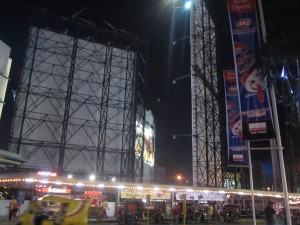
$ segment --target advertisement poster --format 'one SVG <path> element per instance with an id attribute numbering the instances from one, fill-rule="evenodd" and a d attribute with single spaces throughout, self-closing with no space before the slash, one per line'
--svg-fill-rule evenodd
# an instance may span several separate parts
<path id="1" fill-rule="evenodd" d="M 148 165 L 152 167 L 154 166 L 154 132 L 152 128 L 148 126 L 145 126 L 144 135 L 144 149 L 143 154 L 144 162 Z M 143 147 L 143 128 L 142 124 L 138 123 L 137 123 L 136 127 L 136 131 L 135 150 L 135 154 L 138 158 L 142 153 Z"/>
<path id="2" fill-rule="evenodd" d="M 235 68 L 237 76 L 239 96 L 242 120 L 242 138 L 245 140 L 254 140 L 269 139 L 274 137 L 274 131 L 267 88 L 266 76 L 257 69 L 255 53 L 259 45 L 259 41 L 256 8 L 256 0 L 227 0 L 228 10 L 229 14 L 235 63 Z"/>
<path id="3" fill-rule="evenodd" d="M 235 71 L 223 71 L 225 89 L 226 107 L 227 134 L 228 156 L 228 165 L 237 166 L 249 166 L 248 156 L 248 152 L 246 148 L 246 142 L 241 138 L 242 132 L 239 100 L 237 84 Z"/>

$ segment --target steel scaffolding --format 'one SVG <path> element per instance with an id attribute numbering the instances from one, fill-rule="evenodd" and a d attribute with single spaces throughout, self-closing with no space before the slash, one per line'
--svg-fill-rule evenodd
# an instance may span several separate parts
<path id="1" fill-rule="evenodd" d="M 23 68 L 16 100 L 16 105 L 9 145 L 9 151 L 21 154 L 28 161 L 16 169 L 23 170 L 55 170 L 61 175 L 72 172 L 82 176 L 94 172 L 98 178 L 105 180 L 115 177 L 119 180 L 130 181 L 143 181 L 143 154 L 136 156 L 134 151 L 137 119 L 144 125 L 148 57 L 147 42 L 139 39 L 135 36 L 116 31 L 111 32 L 89 24 L 84 24 L 51 15 L 37 13 L 33 16 Z"/>
<path id="2" fill-rule="evenodd" d="M 214 23 L 206 7 L 204 0 L 195 0 L 191 11 L 190 24 L 191 60 L 191 76 L 192 104 L 192 130 L 193 136 L 192 140 L 193 156 L 193 186 L 222 187 L 222 164 L 220 134 L 220 96 L 219 83 L 217 71 L 216 42 L 215 27 Z"/>

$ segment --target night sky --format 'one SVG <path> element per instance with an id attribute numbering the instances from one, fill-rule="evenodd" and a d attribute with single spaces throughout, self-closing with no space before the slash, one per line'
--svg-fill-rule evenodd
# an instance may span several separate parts
<path id="1" fill-rule="evenodd" d="M 191 105 L 190 78 L 181 79 L 175 84 L 171 83 L 173 79 L 190 74 L 189 39 L 182 40 L 173 45 L 172 41 L 186 36 L 189 32 L 189 12 L 181 8 L 176 8 L 173 21 L 173 8 L 172 1 L 166 0 L 114 0 L 88 1 L 74 0 L 70 1 L 51 0 L 47 1 L 9 1 L 0 3 L 0 39 L 12 48 L 11 55 L 13 62 L 9 87 L 6 98 L 7 103 L 4 109 L 0 126 L 0 147 L 6 150 L 9 132 L 13 105 L 12 89 L 17 89 L 18 82 L 17 78 L 21 68 L 26 41 L 29 18 L 27 13 L 32 9 L 46 9 L 48 13 L 68 18 L 85 8 L 78 16 L 107 29 L 112 29 L 106 24 L 108 23 L 117 28 L 136 34 L 139 38 L 149 41 L 148 104 L 154 115 L 156 127 L 156 164 L 166 167 L 166 179 L 168 183 L 176 182 L 176 175 L 180 174 L 191 183 L 192 175 L 192 154 L 191 137 L 179 137 L 173 141 L 173 134 L 191 134 Z M 151 104 L 159 98 L 159 103 Z"/>

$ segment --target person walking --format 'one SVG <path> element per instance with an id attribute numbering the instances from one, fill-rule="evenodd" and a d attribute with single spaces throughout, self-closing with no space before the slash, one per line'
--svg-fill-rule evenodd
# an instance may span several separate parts
<path id="1" fill-rule="evenodd" d="M 266 219 L 266 224 L 269 225 L 274 225 L 275 221 L 274 220 L 275 213 L 274 204 L 272 201 L 269 201 L 267 206 L 264 210 L 265 215 Z"/>
<path id="2" fill-rule="evenodd" d="M 12 195 L 11 200 L 8 207 L 9 209 L 9 221 L 11 221 L 14 216 L 15 219 L 18 210 L 19 208 L 18 202 L 17 201 L 14 195 L 13 197 Z"/>

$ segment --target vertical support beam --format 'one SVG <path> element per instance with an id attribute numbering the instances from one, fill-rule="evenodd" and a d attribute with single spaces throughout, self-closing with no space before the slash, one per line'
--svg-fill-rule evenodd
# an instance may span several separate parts
<path id="1" fill-rule="evenodd" d="M 78 40 L 77 38 L 74 38 L 73 48 L 71 57 L 71 61 L 68 79 L 68 83 L 66 97 L 64 113 L 63 123 L 61 139 L 59 152 L 58 167 L 57 171 L 59 176 L 62 176 L 64 168 L 64 161 L 66 146 L 67 142 L 68 130 L 69 117 L 71 100 L 72 94 L 74 73 L 76 64 L 76 54 L 77 50 Z"/>
<path id="2" fill-rule="evenodd" d="M 36 34 L 34 42 L 34 51 L 33 51 L 31 63 L 30 68 L 29 78 L 27 86 L 26 94 L 22 118 L 21 126 L 19 136 L 17 143 L 17 154 L 19 154 L 22 141 L 22 138 L 24 126 L 26 116 L 28 100 L 30 92 L 32 76 L 34 69 L 34 65 L 36 56 L 37 46 L 39 35 L 40 28 L 36 28 Z M 31 32 L 29 36 L 30 38 L 32 34 L 31 34 L 34 28 L 31 28 Z"/>
<path id="3" fill-rule="evenodd" d="M 102 88 L 101 103 L 99 108 L 100 112 L 99 125 L 99 132 L 98 141 L 97 152 L 96 171 L 97 175 L 104 175 L 104 169 L 106 145 L 106 137 L 108 109 L 109 96 L 110 86 L 111 73 L 112 55 L 112 48 L 110 45 L 106 46 L 106 56 L 104 66 L 104 72 L 102 84 Z"/>

